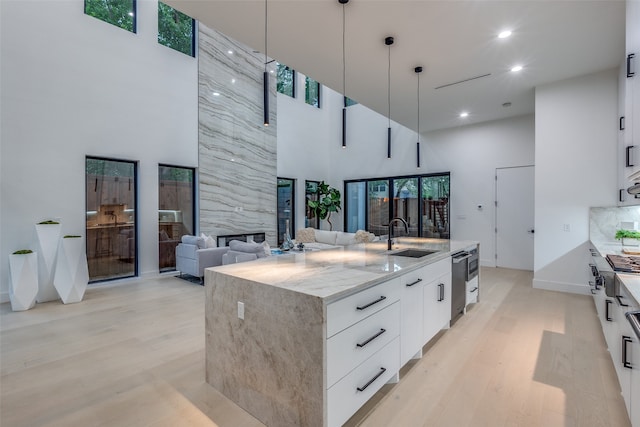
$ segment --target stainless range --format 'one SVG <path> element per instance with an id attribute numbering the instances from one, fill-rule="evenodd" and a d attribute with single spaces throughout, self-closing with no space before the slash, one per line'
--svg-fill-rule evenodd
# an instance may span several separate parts
<path id="1" fill-rule="evenodd" d="M 611 266 L 613 271 L 617 272 L 630 273 L 640 273 L 640 256 L 622 255 L 606 255 L 606 259 Z"/>

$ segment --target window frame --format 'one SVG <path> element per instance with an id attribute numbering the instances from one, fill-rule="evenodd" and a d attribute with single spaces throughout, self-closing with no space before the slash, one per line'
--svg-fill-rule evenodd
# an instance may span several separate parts
<path id="1" fill-rule="evenodd" d="M 283 180 L 290 181 L 291 185 L 291 193 L 290 220 L 290 230 L 289 230 L 291 239 L 295 239 L 295 229 L 296 195 L 296 179 L 285 177 L 278 176 L 276 180 L 276 194 L 277 198 L 276 203 L 276 230 L 277 234 L 276 239 L 278 246 L 280 246 L 284 240 L 282 236 L 283 233 L 280 233 L 280 222 L 279 193 L 278 189 L 280 181 Z"/>
<path id="2" fill-rule="evenodd" d="M 279 72 L 278 68 L 281 66 L 285 66 L 285 69 L 290 70 L 292 74 L 292 94 L 290 95 L 287 93 L 277 90 L 277 92 L 290 97 L 294 99 L 296 99 L 297 93 L 297 74 L 296 70 L 292 68 L 287 65 L 279 63 L 277 63 L 277 67 L 276 76 L 277 78 L 279 76 Z M 276 86 L 278 85 L 278 81 L 276 81 Z"/>

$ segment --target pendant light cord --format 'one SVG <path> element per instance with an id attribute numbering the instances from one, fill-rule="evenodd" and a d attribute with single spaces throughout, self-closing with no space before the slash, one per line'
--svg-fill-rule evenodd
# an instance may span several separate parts
<path id="1" fill-rule="evenodd" d="M 389 44 L 388 47 L 388 127 L 390 128 L 391 107 L 390 98 L 391 100 L 390 89 L 390 77 L 391 65 L 390 54 L 391 44 Z"/>
<path id="2" fill-rule="evenodd" d="M 420 77 L 419 79 L 420 73 L 417 73 L 418 78 L 417 91 L 417 124 L 418 138 L 418 142 L 420 142 Z"/>
<path id="3" fill-rule="evenodd" d="M 346 26 L 345 21 L 346 23 L 345 14 L 345 2 L 342 5 L 342 22 L 343 26 L 342 31 L 342 51 L 343 73 L 343 96 L 346 98 L 346 66 L 345 43 L 345 30 Z M 345 105 L 346 101 L 345 99 Z"/>

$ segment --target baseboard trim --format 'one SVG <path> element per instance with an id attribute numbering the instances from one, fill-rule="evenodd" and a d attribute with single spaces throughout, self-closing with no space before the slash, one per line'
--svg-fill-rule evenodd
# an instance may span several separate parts
<path id="1" fill-rule="evenodd" d="M 547 280 L 533 279 L 533 288 L 553 291 L 557 291 L 561 292 L 578 294 L 587 295 L 591 294 L 589 285 L 582 284 L 563 282 L 549 281 Z"/>
<path id="2" fill-rule="evenodd" d="M 10 302 L 9 293 L 10 292 L 0 292 L 0 303 L 3 303 Z"/>

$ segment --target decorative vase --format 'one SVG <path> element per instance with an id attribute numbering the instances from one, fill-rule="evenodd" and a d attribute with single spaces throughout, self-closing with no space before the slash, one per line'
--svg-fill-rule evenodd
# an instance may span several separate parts
<path id="1" fill-rule="evenodd" d="M 89 278 L 88 271 L 87 260 L 85 252 L 84 238 L 80 236 L 74 236 L 72 237 L 66 237 L 60 240 L 60 244 L 55 271 L 54 284 L 56 290 L 64 304 L 80 302 L 82 299 L 86 290 Z"/>
<path id="2" fill-rule="evenodd" d="M 38 270 L 39 274 L 39 290 L 37 298 L 37 302 L 44 302 L 58 300 L 58 295 L 52 281 L 55 273 L 56 259 L 61 231 L 61 224 L 57 223 L 49 223 L 47 224 L 36 224 L 36 232 L 38 240 L 38 244 L 39 266 Z"/>
<path id="3" fill-rule="evenodd" d="M 23 311 L 32 308 L 35 304 L 38 291 L 38 256 L 36 252 L 25 254 L 9 254 L 10 280 L 10 286 L 9 295 L 11 306 L 13 311 Z"/>

